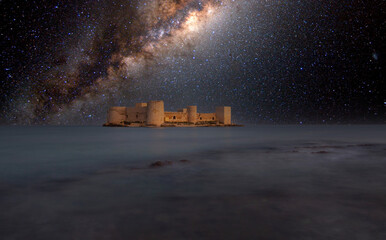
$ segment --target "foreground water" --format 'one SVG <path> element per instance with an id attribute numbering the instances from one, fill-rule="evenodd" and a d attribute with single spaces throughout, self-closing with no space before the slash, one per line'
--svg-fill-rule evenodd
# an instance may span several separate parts
<path id="1" fill-rule="evenodd" d="M 165 129 L 133 128 L 72 127 L 0 127 L 0 239 L 270 239 L 386 239 L 386 126 L 262 126 L 238 128 L 169 128 Z M 173 163 L 162 167 L 148 167 L 157 161 Z"/>

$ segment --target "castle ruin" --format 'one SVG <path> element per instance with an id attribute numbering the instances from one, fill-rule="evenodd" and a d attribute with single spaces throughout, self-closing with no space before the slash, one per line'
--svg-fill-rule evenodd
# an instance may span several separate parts
<path id="1" fill-rule="evenodd" d="M 108 111 L 107 122 L 103 126 L 120 126 L 135 127 L 152 126 L 156 127 L 189 126 L 236 126 L 231 123 L 231 107 L 226 106 L 216 107 L 216 113 L 197 113 L 197 106 L 189 106 L 186 108 L 181 109 L 176 112 L 169 112 L 164 110 L 164 101 L 151 101 L 147 103 L 136 103 L 135 107 L 111 107 Z"/>

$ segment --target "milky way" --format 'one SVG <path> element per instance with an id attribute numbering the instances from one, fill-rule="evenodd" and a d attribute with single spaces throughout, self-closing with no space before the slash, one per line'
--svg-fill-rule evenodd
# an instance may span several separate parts
<path id="1" fill-rule="evenodd" d="M 382 35 L 382 9 L 380 3 L 369 5 L 354 1 L 348 4 L 301 1 L 291 2 L 274 1 L 192 0 L 150 0 L 122 1 L 75 1 L 64 4 L 59 1 L 31 2 L 32 7 L 8 3 L 2 3 L 2 9 L 9 13 L 4 17 L 8 21 L 4 41 L 10 49 L 2 53 L 2 64 L 5 76 L 2 82 L 2 122 L 30 124 L 99 124 L 104 121 L 106 110 L 113 105 L 129 105 L 136 102 L 163 99 L 167 108 L 172 110 L 189 104 L 197 104 L 202 111 L 211 111 L 215 105 L 230 105 L 241 120 L 256 122 L 317 122 L 378 121 L 384 119 L 386 105 L 382 89 L 384 76 L 382 67 L 384 43 Z"/>
<path id="2" fill-rule="evenodd" d="M 116 12 L 117 16 L 112 16 L 113 24 L 109 23 L 108 27 L 102 30 L 101 36 L 94 37 L 90 50 L 83 56 L 76 54 L 74 59 L 85 58 L 77 63 L 66 62 L 73 59 L 66 60 L 63 64 L 66 69 L 71 64 L 70 70 L 55 69 L 49 72 L 49 76 L 43 84 L 44 91 L 37 89 L 36 99 L 32 99 L 32 118 L 39 116 L 46 118 L 52 118 L 56 121 L 61 119 L 62 114 L 66 115 L 69 111 L 73 114 L 87 114 L 91 116 L 95 108 L 100 109 L 99 105 L 104 103 L 109 98 L 114 100 L 114 96 L 122 86 L 130 88 L 130 83 L 134 78 L 144 82 L 149 79 L 138 79 L 146 69 L 160 61 L 172 51 L 182 52 L 187 48 L 192 47 L 197 36 L 203 25 L 211 21 L 217 11 L 224 3 L 216 1 L 192 1 L 150 1 L 137 3 L 135 12 L 124 9 Z"/>
<path id="3" fill-rule="evenodd" d="M 54 68 L 44 73 L 42 79 L 37 86 L 32 88 L 33 96 L 27 104 L 23 104 L 21 118 L 35 120 L 44 120 L 52 123 L 66 121 L 74 116 L 94 116 L 96 111 L 100 116 L 101 105 L 108 105 L 122 97 L 119 91 L 132 88 L 131 84 L 136 81 L 149 81 L 149 76 L 144 77 L 144 73 L 149 75 L 153 66 L 165 61 L 165 58 L 186 54 L 193 49 L 198 42 L 203 29 L 209 24 L 216 21 L 215 18 L 221 18 L 221 9 L 226 7 L 227 1 L 206 0 L 202 1 L 193 0 L 169 1 L 154 0 L 156 1 L 140 1 L 121 8 L 109 16 L 104 16 L 104 26 L 98 26 L 100 32 L 95 34 L 90 42 L 84 44 L 88 49 L 69 48 L 70 56 L 58 56 Z M 147 82 L 142 84 L 152 84 Z M 105 111 L 106 107 L 101 110 Z"/>

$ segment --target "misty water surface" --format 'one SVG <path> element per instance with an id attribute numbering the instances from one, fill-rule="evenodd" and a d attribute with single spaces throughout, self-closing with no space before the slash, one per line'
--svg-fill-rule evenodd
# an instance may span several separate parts
<path id="1" fill-rule="evenodd" d="M 238 128 L 168 128 L 164 129 L 81 127 L 0 127 L 0 137 L 0 235 L 1 239 L 243 239 L 386 239 L 386 203 L 386 126 L 363 126 L 261 126 Z M 170 162 L 166 167 L 148 167 L 156 161 Z"/>

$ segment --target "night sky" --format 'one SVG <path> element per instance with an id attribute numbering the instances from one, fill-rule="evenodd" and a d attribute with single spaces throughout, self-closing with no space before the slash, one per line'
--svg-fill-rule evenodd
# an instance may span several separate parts
<path id="1" fill-rule="evenodd" d="M 93 1 L 81 0 L 58 1 L 4 0 L 0 2 L 2 16 L 1 35 L 0 124 L 103 124 L 108 106 L 130 106 L 137 102 L 146 102 L 152 100 L 164 100 L 166 110 L 174 110 L 189 105 L 198 105 L 199 112 L 212 112 L 216 106 L 223 105 L 232 106 L 233 121 L 244 123 L 310 124 L 319 123 L 386 123 L 386 87 L 385 70 L 386 38 L 386 1 L 325 1 L 303 0 L 294 1 L 252 0 L 161 0 L 114 1 L 108 0 Z"/>

